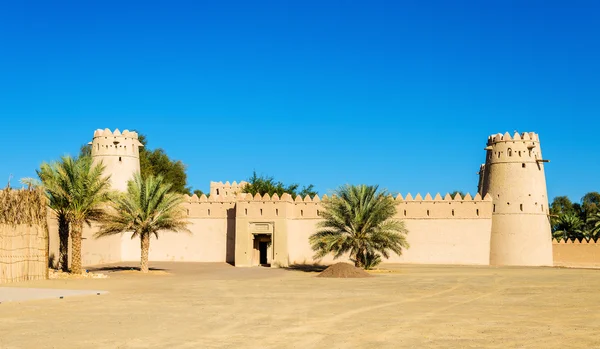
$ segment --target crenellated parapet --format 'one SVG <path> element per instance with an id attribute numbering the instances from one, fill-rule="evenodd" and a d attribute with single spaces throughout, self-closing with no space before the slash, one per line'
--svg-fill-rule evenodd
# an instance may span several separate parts
<path id="1" fill-rule="evenodd" d="M 186 196 L 185 206 L 189 213 L 190 217 L 227 217 L 226 210 L 235 207 L 239 216 L 256 219 L 320 219 L 323 211 L 322 202 L 329 199 L 327 195 L 319 196 L 298 196 L 294 198 L 289 194 L 285 193 L 280 197 L 276 193 L 272 196 L 266 194 L 262 196 L 258 194 L 239 193 L 235 196 Z M 399 195 L 392 199 L 397 203 L 397 219 L 490 219 L 492 214 L 492 198 L 489 194 L 483 198 L 477 193 L 474 197 L 467 193 L 464 197 L 457 193 L 453 198 L 450 194 L 446 194 L 442 197 L 439 193 L 433 197 L 428 192 L 424 197 L 420 194 L 412 196 L 409 192 L 406 196 Z"/>
<path id="2" fill-rule="evenodd" d="M 114 132 L 107 128 L 108 129 L 97 129 L 94 133 L 93 141 L 89 143 L 92 145 L 92 156 L 118 156 L 139 158 L 139 147 L 143 146 L 139 140 L 137 132 L 133 132 L 126 130 L 120 132 L 118 128 Z"/>
<path id="3" fill-rule="evenodd" d="M 219 181 L 219 182 L 210 181 L 210 196 L 214 196 L 218 195 L 225 196 L 234 196 L 240 193 L 242 193 L 243 189 L 248 183 L 244 181 L 240 181 L 239 183 L 235 181 L 231 183 L 228 181 L 224 183 Z"/>
<path id="4" fill-rule="evenodd" d="M 533 132 L 516 133 L 512 136 L 507 132 L 504 134 L 497 134 L 489 136 L 485 149 L 487 152 L 487 157 L 486 162 L 490 164 L 508 162 L 531 163 L 536 163 L 543 160 L 541 155 L 541 151 L 539 145 L 540 140 L 539 135 Z"/>

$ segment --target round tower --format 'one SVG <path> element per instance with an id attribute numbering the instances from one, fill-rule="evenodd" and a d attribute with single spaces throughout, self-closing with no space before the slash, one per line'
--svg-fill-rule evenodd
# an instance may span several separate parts
<path id="1" fill-rule="evenodd" d="M 516 132 L 512 138 L 509 133 L 492 135 L 488 139 L 486 150 L 486 162 L 480 170 L 479 192 L 484 198 L 488 193 L 493 199 L 493 206 L 490 257 L 490 265 L 552 266 L 552 251 L 551 231 L 548 213 L 548 201 L 544 165 L 548 161 L 543 159 L 538 135 L 532 132 L 520 134 Z"/>
<path id="2" fill-rule="evenodd" d="M 140 171 L 139 147 L 143 145 L 139 142 L 137 133 L 126 130 L 121 133 L 117 128 L 113 133 L 108 129 L 99 129 L 94 132 L 94 140 L 90 143 L 92 147 L 91 153 L 94 164 L 101 161 L 105 167 L 105 175 L 111 175 L 111 185 L 113 189 L 121 191 L 126 191 L 127 187 L 127 182 L 132 179 L 134 174 Z"/>

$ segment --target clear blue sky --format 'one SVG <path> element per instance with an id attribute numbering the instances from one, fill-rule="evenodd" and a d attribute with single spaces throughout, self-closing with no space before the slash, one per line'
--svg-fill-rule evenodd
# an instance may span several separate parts
<path id="1" fill-rule="evenodd" d="M 163 147 L 169 155 L 187 164 L 189 184 L 206 191 L 210 180 L 244 180 L 255 170 L 286 182 L 311 183 L 323 194 L 343 183 L 372 183 L 400 193 L 464 191 L 476 192 L 478 166 L 484 161 L 484 145 L 489 134 L 516 130 L 539 132 L 544 156 L 551 161 L 546 168 L 549 196 L 568 195 L 577 201 L 586 191 L 600 191 L 599 125 L 600 103 L 600 3 L 596 1 L 240 1 L 196 1 L 6 1 L 0 4 L 0 141 L 1 146 L 0 181 L 12 175 L 15 186 L 21 177 L 32 176 L 42 161 L 53 160 L 66 153 L 75 154 L 97 128 L 137 129 L 148 136 L 151 148 Z"/>

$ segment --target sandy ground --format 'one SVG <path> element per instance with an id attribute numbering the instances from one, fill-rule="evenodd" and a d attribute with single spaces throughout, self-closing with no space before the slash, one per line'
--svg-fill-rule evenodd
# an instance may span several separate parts
<path id="1" fill-rule="evenodd" d="M 333 279 L 315 278 L 316 273 L 263 268 L 235 268 L 225 264 L 153 263 L 153 267 L 165 269 L 147 276 L 132 272 L 110 272 L 108 279 L 54 280 L 18 283 L 11 287 L 37 287 L 106 290 L 108 294 L 0 304 L 0 348 L 375 348 L 600 348 L 600 336 L 596 333 L 600 325 L 600 270 L 544 268 L 514 268 L 386 265 L 392 272 L 376 272 L 376 277 L 359 279 Z"/>

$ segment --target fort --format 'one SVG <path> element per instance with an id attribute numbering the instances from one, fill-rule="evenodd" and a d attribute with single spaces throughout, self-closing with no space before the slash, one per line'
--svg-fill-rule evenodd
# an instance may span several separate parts
<path id="1" fill-rule="evenodd" d="M 485 147 L 485 164 L 480 166 L 478 192 L 473 195 L 455 196 L 435 194 L 398 195 L 394 198 L 397 203 L 397 219 L 404 221 L 409 232 L 408 239 L 410 246 L 401 256 L 393 255 L 383 262 L 394 263 L 553 266 L 552 244 L 548 211 L 548 201 L 544 169 L 539 136 L 532 132 L 527 133 L 497 134 L 488 137 Z M 160 236 L 160 243 L 151 243 L 150 261 L 227 262 L 239 267 L 264 265 L 278 267 L 301 263 L 332 263 L 332 258 L 315 261 L 307 238 L 315 231 L 326 196 L 302 197 L 258 195 L 253 196 L 242 192 L 245 182 L 210 182 L 210 196 L 187 196 L 184 205 L 190 224 L 191 234 L 166 232 Z M 104 129 L 95 131 L 91 144 L 93 161 L 104 163 L 114 189 L 125 190 L 127 182 L 140 167 L 138 135 L 134 132 Z M 126 234 L 99 239 L 93 237 L 96 227 L 85 228 L 82 250 L 83 265 L 90 265 L 137 260 L 140 254 L 138 242 Z M 57 223 L 50 219 L 50 253 L 58 255 Z"/>

